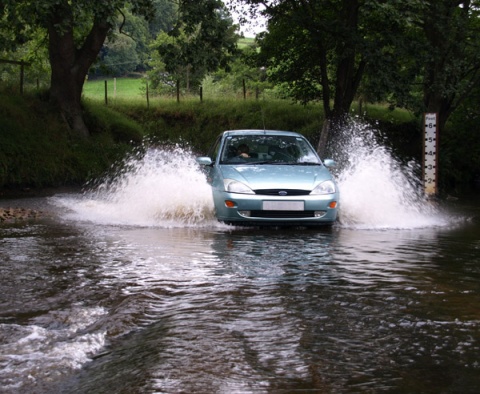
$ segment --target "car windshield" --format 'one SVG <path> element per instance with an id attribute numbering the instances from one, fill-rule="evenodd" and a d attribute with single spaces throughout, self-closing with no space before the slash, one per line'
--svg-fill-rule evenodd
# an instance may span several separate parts
<path id="1" fill-rule="evenodd" d="M 305 138 L 297 136 L 267 135 L 257 134 L 259 135 L 245 135 L 231 136 L 227 137 L 222 152 L 220 160 L 220 164 L 238 164 L 242 163 L 255 164 L 292 164 L 315 165 L 322 164 L 310 145 Z"/>

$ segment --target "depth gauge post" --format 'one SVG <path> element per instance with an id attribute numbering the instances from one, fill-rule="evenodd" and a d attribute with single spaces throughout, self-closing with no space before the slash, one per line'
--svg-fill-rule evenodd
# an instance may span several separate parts
<path id="1" fill-rule="evenodd" d="M 423 177 L 425 193 L 428 197 L 433 197 L 437 195 L 438 173 L 438 138 L 437 117 L 437 113 L 424 113 L 424 124 L 423 165 Z"/>

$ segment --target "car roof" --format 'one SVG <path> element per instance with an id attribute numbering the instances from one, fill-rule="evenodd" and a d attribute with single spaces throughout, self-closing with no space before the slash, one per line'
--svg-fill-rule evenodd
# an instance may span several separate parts
<path id="1" fill-rule="evenodd" d="M 288 131 L 275 130 L 253 129 L 241 129 L 239 130 L 232 130 L 224 131 L 222 134 L 225 136 L 231 136 L 252 135 L 256 135 L 260 134 L 265 135 L 272 135 L 295 136 L 299 137 L 298 136 L 302 137 L 302 135 L 296 132 Z"/>

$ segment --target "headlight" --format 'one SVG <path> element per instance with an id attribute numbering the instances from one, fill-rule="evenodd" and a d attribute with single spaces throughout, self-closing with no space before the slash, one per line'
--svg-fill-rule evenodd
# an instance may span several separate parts
<path id="1" fill-rule="evenodd" d="M 224 183 L 225 191 L 233 193 L 248 194 L 255 194 L 252 190 L 251 188 L 244 184 L 235 180 L 229 179 L 224 179 Z"/>
<path id="2" fill-rule="evenodd" d="M 323 182 L 313 189 L 310 195 L 315 195 L 332 194 L 336 191 L 334 182 L 330 180 Z"/>

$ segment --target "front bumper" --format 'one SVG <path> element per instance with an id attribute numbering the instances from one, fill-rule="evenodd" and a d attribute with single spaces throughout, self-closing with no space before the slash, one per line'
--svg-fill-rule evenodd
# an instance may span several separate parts
<path id="1" fill-rule="evenodd" d="M 239 194 L 222 191 L 213 191 L 216 217 L 220 221 L 234 224 L 257 225 L 300 225 L 304 226 L 315 225 L 329 225 L 334 223 L 337 218 L 339 193 L 324 195 L 282 196 Z"/>

